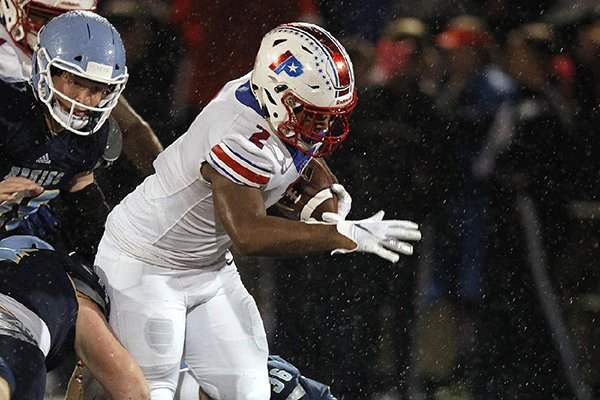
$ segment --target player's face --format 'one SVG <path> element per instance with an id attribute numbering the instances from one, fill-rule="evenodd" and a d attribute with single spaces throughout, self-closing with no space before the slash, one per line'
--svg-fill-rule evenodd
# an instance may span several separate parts
<path id="1" fill-rule="evenodd" d="M 307 113 L 304 118 L 302 122 L 303 127 L 310 129 L 312 127 L 315 131 L 320 132 L 324 132 L 328 131 L 330 126 L 331 116 L 327 115 L 320 114 L 318 115 Z"/>
<path id="2" fill-rule="evenodd" d="M 107 96 L 111 91 L 110 85 L 105 84 L 93 81 L 64 71 L 63 73 L 52 76 L 53 84 L 56 89 L 66 96 L 80 103 L 90 107 L 97 107 L 103 98 Z M 65 99 L 59 96 L 55 96 L 58 103 L 66 110 L 70 110 L 72 105 Z M 75 107 L 75 115 L 81 116 L 85 115 L 86 111 Z"/>
<path id="3" fill-rule="evenodd" d="M 328 132 L 330 128 L 331 115 L 319 114 L 305 110 L 302 106 L 294 108 L 294 112 L 297 120 L 302 127 L 308 130 L 315 132 Z"/>

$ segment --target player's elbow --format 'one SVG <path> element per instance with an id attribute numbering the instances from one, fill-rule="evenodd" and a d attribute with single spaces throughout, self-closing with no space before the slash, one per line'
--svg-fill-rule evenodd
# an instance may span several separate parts
<path id="1" fill-rule="evenodd" d="M 262 255 L 262 250 L 251 238 L 247 237 L 241 237 L 233 241 L 233 246 L 238 254 L 245 257 L 259 256 Z"/>
<path id="2" fill-rule="evenodd" d="M 263 243 L 265 241 L 261 239 L 261 234 L 251 229 L 238 229 L 230 235 L 234 247 L 237 254 L 247 257 L 259 256 L 264 255 L 265 251 Z"/>

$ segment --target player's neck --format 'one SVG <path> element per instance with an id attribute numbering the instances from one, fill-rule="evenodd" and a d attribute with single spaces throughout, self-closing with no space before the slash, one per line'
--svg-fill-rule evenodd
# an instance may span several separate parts
<path id="1" fill-rule="evenodd" d="M 45 119 L 49 132 L 52 136 L 55 136 L 59 134 L 64 128 L 46 111 L 44 114 Z"/>

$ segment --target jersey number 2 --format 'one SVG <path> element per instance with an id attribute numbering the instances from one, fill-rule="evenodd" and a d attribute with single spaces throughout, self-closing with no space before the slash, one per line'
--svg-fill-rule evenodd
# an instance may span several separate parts
<path id="1" fill-rule="evenodd" d="M 263 128 L 259 125 L 255 126 L 261 131 L 252 134 L 249 140 L 261 149 L 264 147 L 264 143 L 261 141 L 266 141 L 269 137 L 270 134 Z"/>

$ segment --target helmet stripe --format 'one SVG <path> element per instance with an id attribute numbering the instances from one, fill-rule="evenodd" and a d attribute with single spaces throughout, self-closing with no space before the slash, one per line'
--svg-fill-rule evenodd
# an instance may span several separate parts
<path id="1" fill-rule="evenodd" d="M 302 25 L 302 26 L 292 24 L 288 25 L 285 25 L 281 28 L 286 28 L 297 29 L 310 36 L 315 40 L 317 44 L 322 44 L 325 48 L 326 52 L 331 57 L 333 69 L 336 75 L 337 82 L 335 83 L 340 87 L 348 87 L 351 83 L 351 75 L 352 73 L 345 51 L 336 39 L 327 32 L 325 31 L 309 25 Z"/>

